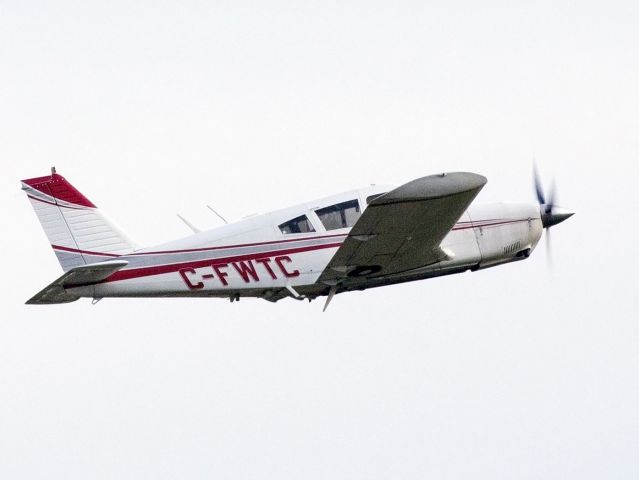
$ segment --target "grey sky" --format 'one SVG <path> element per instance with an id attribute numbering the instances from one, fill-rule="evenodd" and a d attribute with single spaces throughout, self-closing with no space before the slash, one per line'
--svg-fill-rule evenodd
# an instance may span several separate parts
<path id="1" fill-rule="evenodd" d="M 368 2 L 0 2 L 0 144 L 4 253 L 0 329 L 0 478 L 310 478 L 314 479 L 451 478 L 521 479 L 608 478 L 631 479 L 639 476 L 639 335 L 636 275 L 639 127 L 639 8 L 636 2 Z M 477 201 L 532 201 L 531 160 L 536 157 L 546 182 L 556 177 L 560 203 L 578 214 L 553 230 L 554 271 L 547 271 L 543 242 L 528 261 L 485 271 L 335 297 L 327 313 L 321 315 L 321 303 L 195 300 L 106 300 L 93 307 L 87 300 L 61 306 L 27 307 L 23 302 L 62 272 L 19 185 L 19 179 L 46 174 L 51 164 L 143 245 L 189 234 L 174 214 L 179 211 L 203 228 L 220 222 L 205 209 L 207 202 L 232 219 L 372 183 L 400 183 L 437 171 L 468 170 L 486 175 L 489 182 Z"/>

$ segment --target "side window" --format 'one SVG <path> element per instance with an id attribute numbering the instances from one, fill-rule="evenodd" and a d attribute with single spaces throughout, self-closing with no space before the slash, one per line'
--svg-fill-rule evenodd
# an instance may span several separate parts
<path id="1" fill-rule="evenodd" d="M 357 200 L 353 200 L 341 203 L 320 209 L 316 210 L 315 212 L 324 226 L 326 230 L 331 230 L 349 227 L 352 227 L 361 215 L 359 204 Z"/>
<path id="2" fill-rule="evenodd" d="M 310 222 L 306 215 L 302 215 L 279 225 L 279 229 L 285 234 L 300 233 L 315 232 L 315 230 L 313 226 Z"/>

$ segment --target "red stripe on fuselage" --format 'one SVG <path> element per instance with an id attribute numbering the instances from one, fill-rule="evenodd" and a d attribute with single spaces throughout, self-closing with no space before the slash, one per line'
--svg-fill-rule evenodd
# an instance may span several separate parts
<path id="1" fill-rule="evenodd" d="M 174 254 L 200 252 L 212 251 L 265 245 L 274 245 L 312 240 L 341 237 L 346 237 L 348 234 L 340 234 L 336 235 L 330 235 L 301 238 L 282 240 L 231 245 L 198 248 L 190 249 L 141 252 L 119 255 L 92 251 L 88 251 L 54 245 L 51 246 L 55 249 L 63 250 L 68 252 L 85 254 L 99 256 L 112 256 L 116 257 L 123 256 L 142 256 L 155 255 Z"/>
<path id="2" fill-rule="evenodd" d="M 176 250 L 156 251 L 133 253 L 129 256 L 138 256 L 164 254 L 172 254 L 211 251 L 234 248 L 238 248 L 255 246 L 280 244 L 294 242 L 299 242 L 309 240 L 315 240 L 328 238 L 345 237 L 349 234 L 341 234 L 318 236 L 291 239 L 260 242 L 242 244 L 199 248 Z"/>
<path id="3" fill-rule="evenodd" d="M 100 283 L 105 283 L 124 280 L 175 272 L 184 268 L 198 268 L 215 265 L 222 263 L 228 263 L 246 260 L 252 260 L 269 257 L 287 255 L 337 247 L 341 246 L 342 242 L 337 243 L 325 244 L 279 250 L 268 251 L 218 258 L 212 258 L 194 261 L 160 265 L 120 270 L 109 277 Z"/>
<path id="4" fill-rule="evenodd" d="M 455 225 L 451 230 L 455 231 L 474 228 L 480 228 L 505 225 L 529 221 L 533 219 L 520 219 L 518 220 L 487 220 L 475 222 L 464 222 L 464 225 L 461 225 L 461 222 Z"/>

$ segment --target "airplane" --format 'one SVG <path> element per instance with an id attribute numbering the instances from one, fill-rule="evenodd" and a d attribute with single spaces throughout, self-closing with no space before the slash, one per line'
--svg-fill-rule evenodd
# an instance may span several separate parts
<path id="1" fill-rule="evenodd" d="M 164 244 L 140 248 L 86 197 L 53 168 L 50 175 L 22 180 L 21 185 L 31 203 L 64 272 L 59 278 L 28 300 L 26 304 L 55 304 L 72 302 L 84 297 L 92 298 L 93 303 L 108 297 L 206 297 L 227 298 L 232 302 L 251 296 L 274 302 L 287 298 L 310 301 L 326 295 L 325 311 L 335 294 L 484 269 L 528 258 L 540 240 L 542 232 L 572 216 L 573 212 L 554 205 L 554 189 L 547 199 L 535 167 L 534 176 L 537 204 L 523 203 L 474 204 L 475 197 L 488 181 L 484 176 L 465 172 L 444 173 L 415 179 L 398 187 L 373 185 L 230 223 L 205 231 L 194 230 L 194 234 Z"/>

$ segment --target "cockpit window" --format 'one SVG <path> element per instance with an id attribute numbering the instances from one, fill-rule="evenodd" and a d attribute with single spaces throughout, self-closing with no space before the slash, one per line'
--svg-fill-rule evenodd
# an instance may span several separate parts
<path id="1" fill-rule="evenodd" d="M 310 222 L 306 215 L 302 215 L 284 223 L 279 225 L 281 232 L 285 234 L 301 233 L 316 232 L 313 226 Z"/>
<path id="2" fill-rule="evenodd" d="M 358 200 L 353 200 L 341 203 L 320 209 L 316 210 L 315 212 L 324 226 L 326 230 L 331 230 L 349 227 L 354 225 L 361 215 L 359 204 Z"/>

